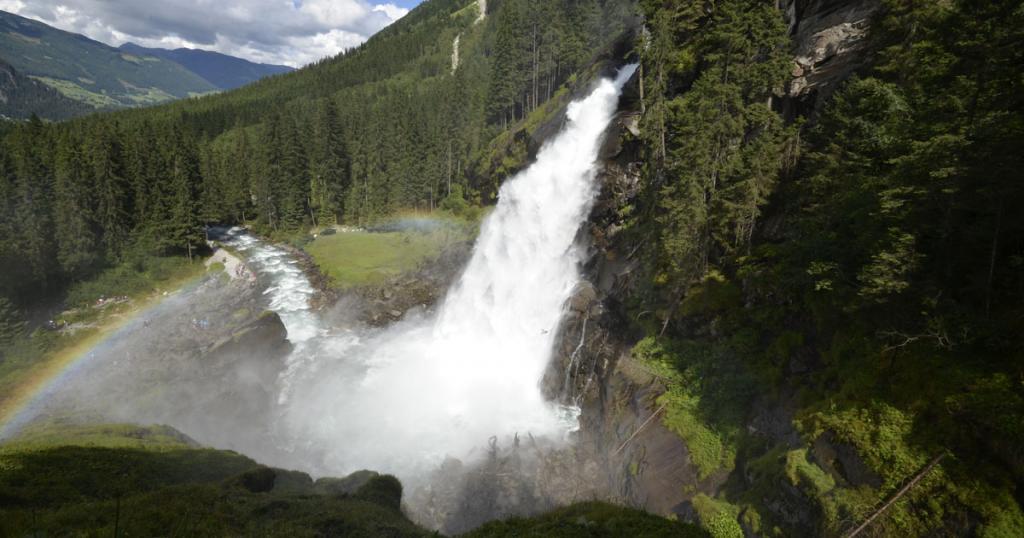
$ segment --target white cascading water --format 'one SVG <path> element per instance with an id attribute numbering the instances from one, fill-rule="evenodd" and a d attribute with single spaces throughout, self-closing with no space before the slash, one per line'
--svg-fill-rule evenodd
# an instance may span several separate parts
<path id="1" fill-rule="evenodd" d="M 276 442 L 293 456 L 287 463 L 320 474 L 338 475 L 364 468 L 397 474 L 401 479 L 414 481 L 449 456 L 464 459 L 481 452 L 490 437 L 504 439 L 517 433 L 559 439 L 575 428 L 577 415 L 544 398 L 538 385 L 547 367 L 566 302 L 578 282 L 581 256 L 573 241 L 596 196 L 595 165 L 603 135 L 616 110 L 619 92 L 636 67 L 627 65 L 614 80 L 601 80 L 589 96 L 568 106 L 566 127 L 541 149 L 534 164 L 502 185 L 496 209 L 484 222 L 470 262 L 434 317 L 410 319 L 369 337 L 349 333 L 307 338 L 293 353 L 281 381 L 280 416 L 275 427 Z M 285 318 L 289 334 L 294 329 Z"/>
<path id="2" fill-rule="evenodd" d="M 269 297 L 269 308 L 279 315 L 288 332 L 289 341 L 294 344 L 299 344 L 323 332 L 315 315 L 310 310 L 309 301 L 316 291 L 302 270 L 289 252 L 279 247 L 267 244 L 246 233 L 243 228 L 235 228 L 229 229 L 221 241 L 243 254 L 250 269 L 269 277 L 273 282 L 263 293 Z"/>

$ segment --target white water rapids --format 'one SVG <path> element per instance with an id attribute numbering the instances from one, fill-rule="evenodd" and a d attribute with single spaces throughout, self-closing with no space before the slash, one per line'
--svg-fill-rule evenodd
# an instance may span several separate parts
<path id="1" fill-rule="evenodd" d="M 615 112 L 620 90 L 636 68 L 627 65 L 614 80 L 602 79 L 587 97 L 568 106 L 565 128 L 541 149 L 534 164 L 502 184 L 497 207 L 484 222 L 469 263 L 434 316 L 409 319 L 374 335 L 328 332 L 307 308 L 312 287 L 281 249 L 256 243 L 251 237 L 235 232 L 230 244 L 244 253 L 260 273 L 271 278 L 271 307 L 280 314 L 295 348 L 282 375 L 272 442 L 291 456 L 275 464 L 338 476 L 363 468 L 396 474 L 404 481 L 416 481 L 449 456 L 465 460 L 482 453 L 490 437 L 503 440 L 519 433 L 561 440 L 577 427 L 578 411 L 544 399 L 539 384 L 550 360 L 564 306 L 578 282 L 582 254 L 574 240 L 591 207 L 596 193 L 595 166 L 603 135 Z"/>

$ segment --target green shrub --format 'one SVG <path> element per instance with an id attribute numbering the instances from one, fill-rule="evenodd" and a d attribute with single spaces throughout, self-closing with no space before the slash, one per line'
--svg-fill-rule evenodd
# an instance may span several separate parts
<path id="1" fill-rule="evenodd" d="M 713 538 L 744 538 L 743 531 L 737 520 L 739 516 L 739 508 L 723 500 L 714 499 L 700 492 L 691 501 L 704 529 L 706 529 Z"/>
<path id="2" fill-rule="evenodd" d="M 786 456 L 785 473 L 791 484 L 806 490 L 813 496 L 821 496 L 835 488 L 835 479 L 815 464 L 807 461 L 807 448 L 789 451 Z"/>

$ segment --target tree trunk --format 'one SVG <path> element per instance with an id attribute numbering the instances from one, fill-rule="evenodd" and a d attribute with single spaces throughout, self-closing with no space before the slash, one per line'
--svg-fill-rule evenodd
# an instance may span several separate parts
<path id="1" fill-rule="evenodd" d="M 673 294 L 674 297 L 659 334 L 659 338 L 664 335 L 677 308 L 683 297 L 684 293 L 677 290 Z"/>
<path id="2" fill-rule="evenodd" d="M 986 318 L 989 318 L 991 313 L 992 294 L 994 279 L 994 275 L 997 258 L 998 246 L 998 241 L 1001 229 L 1001 222 L 1003 210 L 1003 203 L 1000 199 L 996 215 L 995 228 L 993 234 L 990 255 L 990 261 L 986 288 L 985 311 Z"/>
<path id="3" fill-rule="evenodd" d="M 639 67 L 639 94 L 640 98 L 641 114 L 645 113 L 646 109 L 644 89 L 644 64 L 641 60 Z"/>

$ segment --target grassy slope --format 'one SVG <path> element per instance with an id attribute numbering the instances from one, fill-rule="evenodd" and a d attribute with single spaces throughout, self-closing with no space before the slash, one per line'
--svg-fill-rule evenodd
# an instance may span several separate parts
<path id="1" fill-rule="evenodd" d="M 335 286 L 342 288 L 376 283 L 411 269 L 439 250 L 442 239 L 433 234 L 391 232 L 385 233 L 346 232 L 333 235 L 319 237 L 306 247 L 317 263 L 333 280 Z"/>
<path id="2" fill-rule="evenodd" d="M 455 219 L 442 212 L 436 212 L 425 217 L 416 213 L 412 218 L 439 226 L 435 229 L 382 232 L 368 232 L 362 231 L 340 232 L 333 235 L 321 235 L 303 247 L 313 258 L 320 269 L 332 279 L 333 286 L 340 289 L 380 283 L 387 279 L 413 270 L 422 263 L 434 258 L 448 245 L 470 239 L 478 226 L 475 217 L 470 222 Z"/>
<path id="3" fill-rule="evenodd" d="M 108 535 L 117 534 L 150 536 L 159 535 L 218 536 L 231 535 L 296 536 L 428 536 L 432 534 L 410 522 L 400 510 L 401 486 L 393 477 L 375 476 L 349 495 L 328 490 L 338 480 L 313 481 L 303 473 L 266 468 L 235 452 L 197 448 L 171 428 L 104 425 L 89 427 L 50 426 L 27 432 L 24 438 L 0 447 L 0 535 L 65 534 Z M 533 518 L 494 522 L 467 535 L 473 537 L 529 537 L 704 536 L 698 529 L 631 509 L 600 503 L 582 503 Z"/>
<path id="4" fill-rule="evenodd" d="M 64 438 L 63 442 L 79 442 L 85 439 L 102 440 L 94 446 L 42 447 L 34 441 L 0 447 L 0 535 L 95 533 L 149 536 L 182 534 L 196 536 L 251 535 L 312 536 L 318 535 L 375 536 L 423 536 L 429 534 L 406 519 L 397 508 L 401 486 L 395 491 L 396 480 L 386 477 L 374 478 L 351 496 L 326 495 L 315 490 L 313 481 L 301 473 L 267 469 L 238 453 L 183 446 L 180 436 L 168 429 L 114 425 L 79 429 L 78 435 Z"/>

